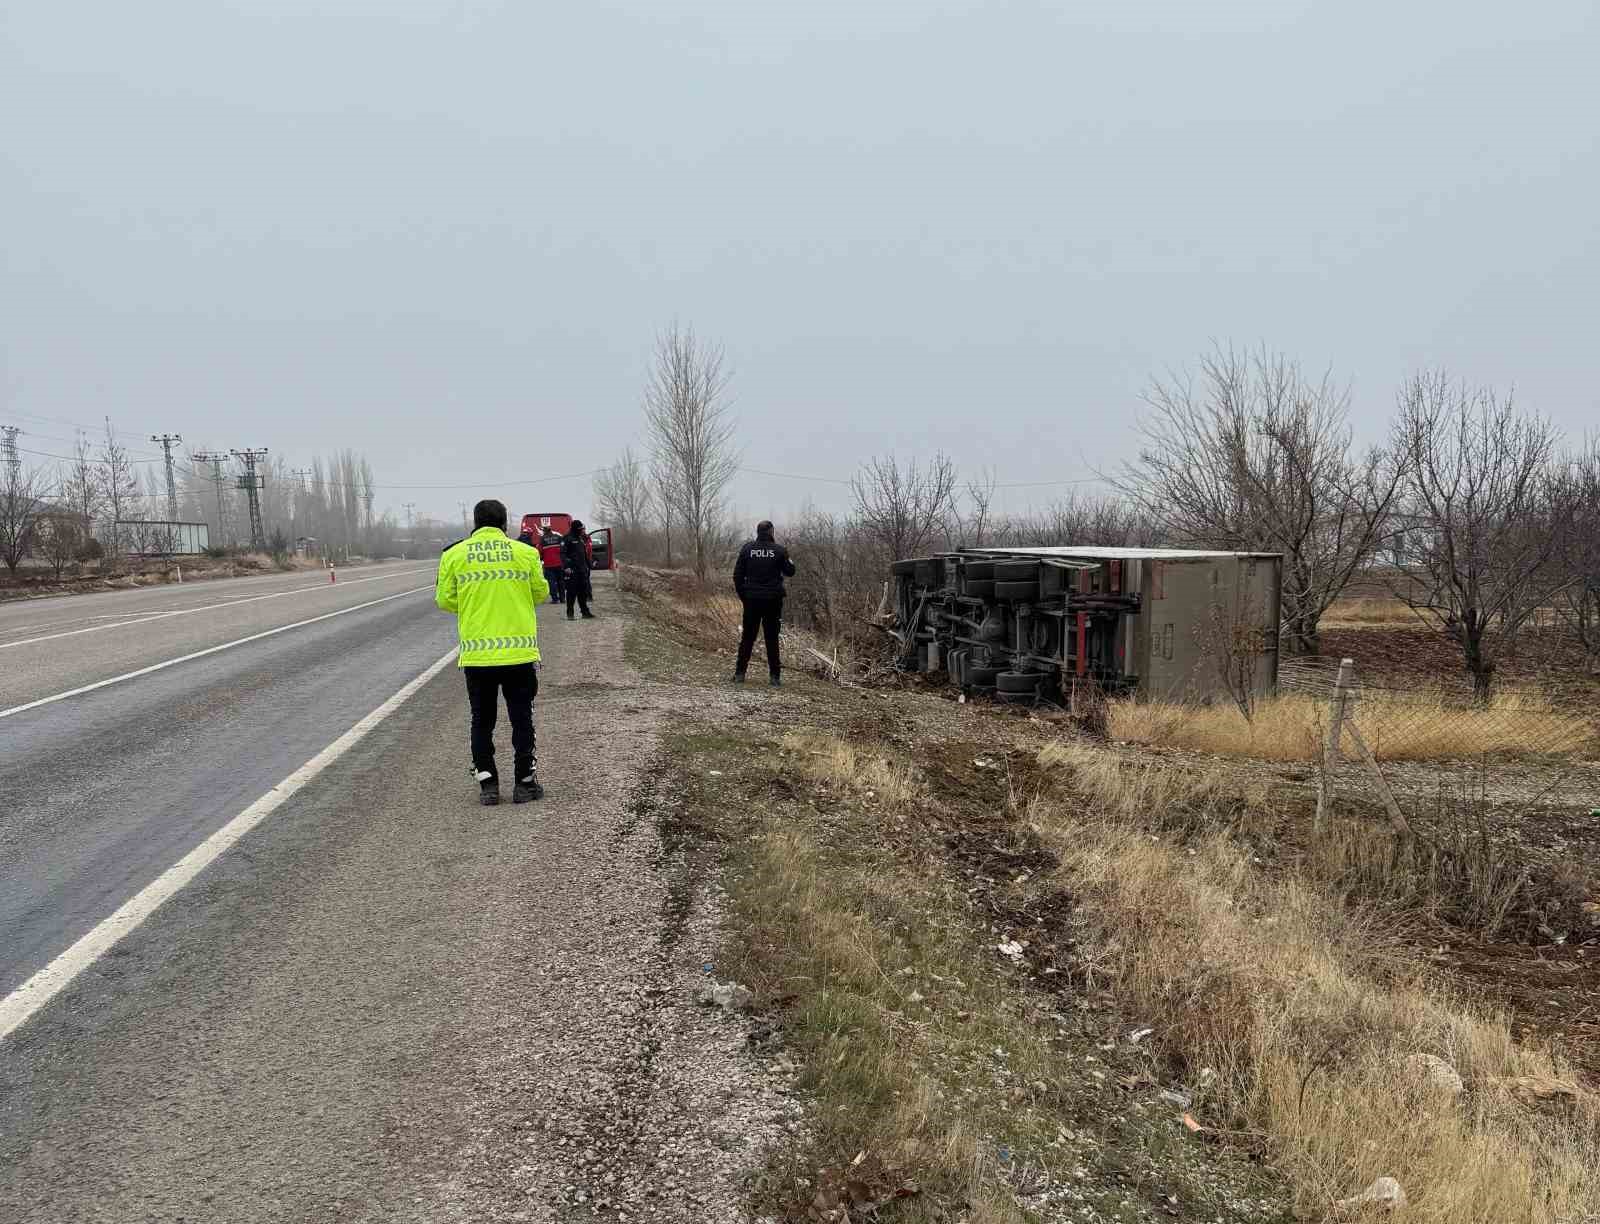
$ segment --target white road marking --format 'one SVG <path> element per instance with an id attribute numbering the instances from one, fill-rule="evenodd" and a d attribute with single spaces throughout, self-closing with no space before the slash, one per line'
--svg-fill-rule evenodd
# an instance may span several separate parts
<path id="1" fill-rule="evenodd" d="M 0 720 L 5 718 L 118 683 L 147 675 L 189 661 L 294 629 L 375 606 L 421 591 L 435 589 L 430 584 L 258 633 L 197 651 L 116 676 L 6 709 L 0 710 Z"/>
<path id="2" fill-rule="evenodd" d="M 457 651 L 453 648 L 294 772 L 224 825 L 0 1002 L 0 1041 L 8 1036 L 195 877 L 337 759 L 344 755 L 418 690 L 455 659 Z"/>
<path id="3" fill-rule="evenodd" d="M 52 641 L 64 638 L 131 625 L 141 625 L 157 620 L 224 608 L 231 608 L 246 603 L 267 600 L 320 591 L 339 590 L 336 583 L 311 584 L 269 594 L 224 597 L 228 601 L 174 610 L 112 614 L 125 616 L 129 619 L 20 640 L 0 643 L 0 650 Z M 427 571 L 415 569 L 348 581 L 344 585 L 349 586 L 378 581 L 384 581 Z M 87 619 L 107 619 L 105 616 Z"/>

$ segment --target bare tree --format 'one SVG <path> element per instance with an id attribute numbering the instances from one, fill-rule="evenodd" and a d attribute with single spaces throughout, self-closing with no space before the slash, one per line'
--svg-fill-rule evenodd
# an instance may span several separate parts
<path id="1" fill-rule="evenodd" d="M 706 581 L 713 543 L 721 526 L 724 510 L 722 495 L 737 470 L 740 458 L 734 444 L 736 424 L 729 414 L 726 399 L 729 380 L 722 348 L 700 342 L 691 329 L 674 325 L 657 337 L 655 363 L 643 397 L 646 421 L 661 480 L 658 486 L 671 516 L 693 542 L 696 575 Z"/>
<path id="2" fill-rule="evenodd" d="M 652 454 L 650 461 L 648 490 L 652 515 L 661 526 L 664 539 L 665 565 L 670 569 L 673 564 L 673 530 L 676 523 L 672 493 L 678 482 L 671 456 L 658 450 Z"/>
<path id="3" fill-rule="evenodd" d="M 1201 359 L 1199 387 L 1187 376 L 1155 381 L 1145 397 L 1152 414 L 1140 424 L 1144 442 L 1138 462 L 1125 467 L 1121 483 L 1143 513 L 1166 528 L 1171 542 L 1238 551 L 1283 553 L 1282 592 L 1284 644 L 1293 653 L 1315 653 L 1320 619 L 1357 571 L 1368 564 L 1384 540 L 1400 483 L 1400 464 L 1380 448 L 1363 456 L 1352 453 L 1347 390 L 1334 386 L 1327 375 L 1312 381 L 1289 358 L 1262 349 L 1253 355 L 1219 347 Z"/>
<path id="4" fill-rule="evenodd" d="M 637 538 L 651 517 L 651 482 L 644 466 L 630 447 L 626 447 L 617 460 L 608 468 L 596 473 L 593 482 L 595 512 L 607 523 L 612 524 L 630 538 Z"/>
<path id="5" fill-rule="evenodd" d="M 1558 615 L 1585 651 L 1588 672 L 1600 675 L 1600 437 L 1591 438 L 1583 451 L 1568 463 L 1562 479 L 1562 499 L 1571 514 L 1563 539 L 1560 560 L 1564 582 L 1556 603 Z"/>
<path id="6" fill-rule="evenodd" d="M 954 462 L 941 452 L 925 465 L 913 459 L 902 466 L 894 456 L 870 458 L 851 480 L 855 515 L 864 532 L 889 560 L 912 558 L 940 543 L 957 508 L 958 473 Z"/>
<path id="7" fill-rule="evenodd" d="M 1398 572 L 1407 581 L 1394 584 L 1395 593 L 1458 645 L 1478 699 L 1488 701 L 1497 654 L 1513 642 L 1526 623 L 1568 583 L 1556 561 L 1571 517 L 1553 461 L 1559 436 L 1553 425 L 1536 414 L 1519 414 L 1510 397 L 1452 382 L 1444 372 L 1419 374 L 1403 387 L 1393 435 L 1394 451 L 1402 458 L 1404 527 L 1394 548 Z"/>
<path id="8" fill-rule="evenodd" d="M 121 444 L 108 417 L 105 421 L 105 437 L 101 445 L 97 465 L 103 504 L 109 508 L 112 521 L 108 543 L 109 551 L 114 555 L 122 551 L 120 523 L 126 519 L 130 521 L 144 516 L 136 511 L 141 494 L 141 488 L 136 467 L 126 447 Z"/>
<path id="9" fill-rule="evenodd" d="M 980 479 L 968 479 L 965 487 L 966 497 L 972 509 L 962 526 L 964 534 L 970 535 L 971 546 L 981 548 L 989 542 L 987 537 L 992 534 L 994 523 L 991 509 L 997 486 L 997 475 L 992 467 L 985 469 Z"/>
<path id="10" fill-rule="evenodd" d="M 30 553 L 39 516 L 45 508 L 45 481 L 40 469 L 0 461 L 0 555 L 13 579 L 22 559 Z"/>
<path id="11" fill-rule="evenodd" d="M 103 504 L 100 474 L 93 456 L 93 448 L 88 436 L 80 431 L 76 435 L 71 454 L 64 467 L 61 478 L 61 500 L 80 517 L 85 532 L 92 531 L 95 519 L 100 515 Z"/>

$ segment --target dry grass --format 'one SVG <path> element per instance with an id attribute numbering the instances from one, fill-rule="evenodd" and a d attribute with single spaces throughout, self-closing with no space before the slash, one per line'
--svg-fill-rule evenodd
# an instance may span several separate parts
<path id="1" fill-rule="evenodd" d="M 1428 627 L 1410 607 L 1400 600 L 1386 597 L 1359 597 L 1335 601 L 1322 616 L 1320 623 L 1322 628 L 1390 626 Z"/>
<path id="2" fill-rule="evenodd" d="M 927 791 L 911 764 L 898 764 L 887 757 L 830 734 L 811 732 L 795 732 L 784 735 L 782 742 L 785 749 L 795 754 L 800 772 L 821 783 L 850 789 L 866 799 L 893 811 L 902 811 Z"/>
<path id="3" fill-rule="evenodd" d="M 1557 708 L 1537 694 L 1513 690 L 1501 692 L 1488 707 L 1462 706 L 1440 700 L 1414 699 L 1372 690 L 1351 706 L 1350 716 L 1377 758 L 1388 761 L 1457 759 L 1491 755 L 1588 755 L 1596 750 L 1596 727 L 1591 716 Z M 1118 740 L 1270 761 L 1310 761 L 1317 758 L 1327 723 L 1327 701 L 1305 694 L 1287 694 L 1260 702 L 1248 722 L 1233 704 L 1204 706 L 1151 702 L 1112 702 L 1110 709 L 1110 735 Z"/>
<path id="4" fill-rule="evenodd" d="M 1070 769 L 1072 782 L 1104 816 L 1097 821 L 1041 803 L 1031 813 L 1038 835 L 1058 853 L 1070 885 L 1084 898 L 1119 998 L 1157 1028 L 1164 1047 L 1189 1065 L 1202 1085 L 1195 1110 L 1207 1123 L 1264 1133 L 1297 1187 L 1302 1211 L 1317 1214 L 1381 1176 L 1397 1177 L 1412 1201 L 1406 1218 L 1431 1224 L 1483 1224 L 1585 1217 L 1600 1208 L 1600 1104 L 1583 1092 L 1571 1117 L 1558 1122 L 1525 1111 L 1504 1088 L 1515 1076 L 1564 1076 L 1548 1055 L 1516 1045 L 1504 1020 L 1455 1000 L 1349 911 L 1297 876 L 1269 877 L 1222 831 L 1179 845 L 1135 824 L 1151 794 L 1147 778 L 1123 769 L 1105 751 L 1069 746 L 1051 749 L 1049 763 Z M 1444 1099 L 1403 1071 L 1404 1059 L 1420 1052 L 1446 1059 L 1469 1085 L 1458 1102 Z M 1219 780 L 1203 775 L 1168 784 L 1179 802 L 1215 803 Z"/>

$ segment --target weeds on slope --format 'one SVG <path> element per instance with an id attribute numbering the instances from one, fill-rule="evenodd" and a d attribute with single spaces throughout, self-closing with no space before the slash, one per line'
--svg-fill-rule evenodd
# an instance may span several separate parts
<path id="1" fill-rule="evenodd" d="M 1441 1224 L 1481 1224 L 1586 1217 L 1600 1210 L 1600 1103 L 1546 1052 L 1516 1045 L 1505 1020 L 1454 997 L 1352 910 L 1301 873 L 1264 873 L 1232 831 L 1197 821 L 1184 839 L 1153 832 L 1140 801 L 1144 779 L 1103 752 L 1083 747 L 1052 747 L 1045 756 L 1083 803 L 1041 800 L 1029 810 L 1033 830 L 1060 856 L 1062 880 L 1082 895 L 1081 915 L 1125 1006 L 1147 1018 L 1164 1050 L 1204 1077 L 1204 1107 L 1224 1126 L 1264 1133 L 1295 1183 L 1300 1210 L 1318 1214 L 1382 1175 L 1397 1178 L 1411 1199 L 1407 1218 Z M 1204 775 L 1169 784 L 1163 804 L 1215 809 L 1219 781 Z M 1419 1054 L 1439 1059 L 1460 1075 L 1462 1091 L 1442 1091 Z M 1530 1084 L 1544 1085 L 1556 1117 L 1529 1107 Z"/>

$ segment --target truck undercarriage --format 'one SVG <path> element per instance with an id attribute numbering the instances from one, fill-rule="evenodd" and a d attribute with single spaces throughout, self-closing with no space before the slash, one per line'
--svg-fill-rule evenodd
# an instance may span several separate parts
<path id="1" fill-rule="evenodd" d="M 1085 559 L 988 551 L 981 553 L 956 553 L 896 562 L 893 567 L 895 590 L 895 638 L 901 645 L 901 667 L 926 671 L 945 670 L 953 683 L 971 692 L 992 692 L 998 701 L 1023 704 L 1085 686 L 1107 693 L 1132 692 L 1139 680 L 1129 669 L 1130 619 L 1141 611 L 1141 594 L 1123 590 L 1123 564 L 1117 559 Z"/>

